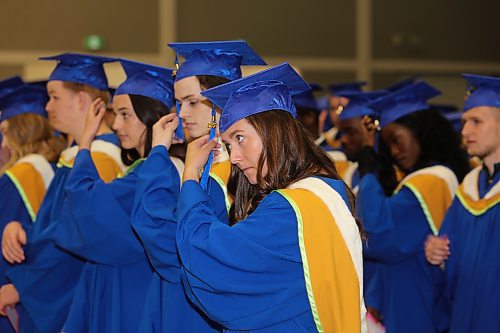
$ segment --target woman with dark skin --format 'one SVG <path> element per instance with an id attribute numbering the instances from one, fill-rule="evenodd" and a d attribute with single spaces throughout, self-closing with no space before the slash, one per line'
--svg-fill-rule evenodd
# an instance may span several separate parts
<path id="1" fill-rule="evenodd" d="M 377 270 L 370 284 L 365 287 L 373 298 L 369 300 L 369 305 L 381 310 L 387 332 L 436 332 L 431 319 L 434 291 L 431 276 L 436 273 L 435 268 L 426 263 L 423 248 L 424 241 L 428 235 L 437 233 L 447 208 L 451 203 L 457 186 L 468 170 L 468 162 L 460 147 L 460 142 L 450 125 L 437 111 L 429 109 L 425 101 L 440 93 L 424 82 L 418 82 L 372 102 L 370 106 L 381 113 L 379 155 L 375 154 L 373 147 L 375 143 L 375 125 L 365 119 L 364 147 L 358 159 L 360 172 L 362 176 L 357 197 L 358 211 L 366 229 L 368 242 L 364 250 L 364 256 L 376 262 Z M 404 178 L 399 181 L 395 166 L 404 173 Z"/>

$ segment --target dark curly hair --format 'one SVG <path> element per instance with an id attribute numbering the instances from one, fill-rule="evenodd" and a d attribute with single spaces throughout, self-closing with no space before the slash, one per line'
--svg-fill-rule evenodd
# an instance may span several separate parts
<path id="1" fill-rule="evenodd" d="M 439 164 L 449 167 L 455 174 L 460 183 L 470 169 L 466 152 L 461 147 L 461 139 L 459 134 L 454 131 L 450 122 L 434 109 L 427 109 L 421 111 L 413 112 L 394 121 L 396 123 L 410 129 L 419 143 L 421 154 L 418 159 L 413 171 L 434 165 Z M 395 162 L 390 153 L 389 147 L 380 139 L 379 148 L 380 168 L 378 174 L 386 195 L 391 195 L 398 184 L 396 177 L 394 168 Z"/>

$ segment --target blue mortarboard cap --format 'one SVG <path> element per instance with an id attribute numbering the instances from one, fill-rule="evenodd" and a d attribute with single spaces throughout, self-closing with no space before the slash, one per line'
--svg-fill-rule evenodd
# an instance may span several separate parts
<path id="1" fill-rule="evenodd" d="M 387 87 L 384 89 L 392 92 L 397 91 L 403 88 L 413 84 L 416 82 L 419 75 L 415 75 L 404 79 L 400 80 L 396 82 L 388 87 Z"/>
<path id="2" fill-rule="evenodd" d="M 115 95 L 130 94 L 134 94 L 152 98 L 161 102 L 170 108 L 174 105 L 174 97 L 172 69 L 146 64 L 125 59 L 119 59 L 128 78 L 116 89 Z"/>
<path id="3" fill-rule="evenodd" d="M 458 107 L 456 105 L 450 104 L 442 104 L 430 103 L 429 106 L 439 112 L 444 116 L 447 114 L 455 113 L 460 111 Z"/>
<path id="4" fill-rule="evenodd" d="M 363 92 L 359 92 L 347 93 L 343 96 L 349 99 L 349 104 L 343 108 L 339 116 L 339 120 L 344 120 L 351 119 L 357 117 L 361 117 L 366 115 L 371 116 L 376 116 L 377 114 L 375 110 L 368 106 L 369 103 L 387 94 L 389 92 L 385 90 L 378 90 L 380 91 Z"/>
<path id="5" fill-rule="evenodd" d="M 262 112 L 272 110 L 282 110 L 290 113 L 296 118 L 296 110 L 292 100 L 292 96 L 310 89 L 310 87 L 288 63 L 284 63 L 279 65 L 244 78 L 209 89 L 200 93 L 222 109 L 222 114 L 220 120 L 220 132 L 224 132 L 234 123 L 248 116 Z"/>
<path id="6" fill-rule="evenodd" d="M 266 65 L 265 61 L 253 51 L 245 41 L 221 41 L 219 42 L 197 42 L 171 43 L 167 44 L 179 55 L 183 56 L 185 60 L 177 71 L 176 76 L 176 80 L 180 80 L 187 77 L 198 75 L 206 75 L 223 77 L 232 81 L 242 77 L 241 70 L 241 65 Z"/>
<path id="7" fill-rule="evenodd" d="M 46 117 L 45 106 L 49 99 L 45 88 L 33 85 L 24 84 L 26 85 L 21 86 L 0 98 L 0 109 L 1 111 L 0 122 L 21 114 L 31 113 L 41 115 Z"/>
<path id="8" fill-rule="evenodd" d="M 318 103 L 313 94 L 314 93 L 312 92 L 324 90 L 323 89 L 320 85 L 315 83 L 313 83 L 309 84 L 309 85 L 311 89 L 302 93 L 297 94 L 292 97 L 294 103 L 296 107 L 312 109 L 318 112 L 320 111 L 320 109 Z"/>
<path id="9" fill-rule="evenodd" d="M 362 87 L 367 83 L 363 81 L 356 81 L 354 82 L 337 83 L 329 85 L 329 91 L 331 96 L 343 96 L 343 94 L 347 93 L 358 92 L 362 91 Z"/>
<path id="10" fill-rule="evenodd" d="M 470 74 L 463 74 L 463 77 L 467 80 L 468 86 L 468 96 L 464 104 L 464 111 L 480 106 L 500 107 L 500 78 L 496 77 L 474 75 Z"/>
<path id="11" fill-rule="evenodd" d="M 74 53 L 65 53 L 60 55 L 38 58 L 41 60 L 53 60 L 58 61 L 56 67 L 53 71 L 48 80 L 49 81 L 57 80 L 84 84 L 101 90 L 108 90 L 108 81 L 103 66 L 104 63 L 118 61 L 114 58 Z"/>
<path id="12" fill-rule="evenodd" d="M 24 85 L 25 84 L 23 80 L 18 76 L 14 76 L 0 81 L 0 97 L 1 97 Z"/>
<path id="13" fill-rule="evenodd" d="M 318 97 L 317 102 L 318 108 L 321 110 L 329 110 L 330 108 L 330 104 L 328 98 L 328 96 L 323 96 L 319 98 Z"/>
<path id="14" fill-rule="evenodd" d="M 462 112 L 457 106 L 450 104 L 438 104 L 433 103 L 428 105 L 433 109 L 437 110 L 440 114 L 450 122 L 455 131 L 459 132 L 461 130 L 462 124 Z"/>
<path id="15" fill-rule="evenodd" d="M 418 81 L 418 82 L 379 98 L 368 105 L 380 115 L 380 125 L 382 128 L 393 122 L 393 121 L 413 112 L 430 108 L 426 101 L 442 93 L 424 81 Z"/>

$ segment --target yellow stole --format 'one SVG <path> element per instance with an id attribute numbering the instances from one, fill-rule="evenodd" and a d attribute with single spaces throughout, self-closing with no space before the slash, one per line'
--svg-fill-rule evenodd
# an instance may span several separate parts
<path id="1" fill-rule="evenodd" d="M 92 142 L 91 149 L 91 156 L 101 179 L 105 182 L 110 182 L 114 179 L 123 175 L 126 169 L 126 168 L 121 159 L 121 150 L 119 147 L 112 143 L 101 140 L 96 140 Z M 79 150 L 78 146 L 74 146 L 63 151 L 57 165 L 59 167 L 63 166 L 69 168 L 73 168 L 74 159 Z"/>
<path id="2" fill-rule="evenodd" d="M 472 215 L 477 216 L 484 214 L 500 202 L 500 182 L 498 182 L 487 192 L 483 198 L 479 198 L 478 184 L 479 174 L 483 166 L 478 166 L 467 174 L 462 183 L 459 187 L 456 194 L 462 204 Z"/>
<path id="3" fill-rule="evenodd" d="M 350 188 L 352 189 L 352 183 L 353 177 L 358 167 L 358 163 L 354 163 L 349 161 L 335 161 L 335 166 L 337 170 L 339 177 L 343 179 Z"/>
<path id="4" fill-rule="evenodd" d="M 15 165 L 8 169 L 5 174 L 12 182 L 18 191 L 29 214 L 33 222 L 35 221 L 38 211 L 47 189 L 54 176 L 54 172 L 49 162 L 42 155 L 36 154 L 30 154 L 17 161 Z"/>
<path id="5" fill-rule="evenodd" d="M 277 191 L 286 198 L 293 208 L 297 216 L 299 245 L 303 264 L 305 282 L 308 294 L 309 301 L 318 332 L 334 332 L 339 333 L 366 332 L 366 312 L 363 299 L 362 274 L 362 256 L 361 241 L 358 228 L 347 206 L 341 196 L 327 184 L 318 178 L 307 178 L 292 185 L 287 189 Z"/>
<path id="6" fill-rule="evenodd" d="M 228 158 L 227 152 L 223 151 L 217 160 L 212 164 L 210 172 L 210 177 L 216 181 L 221 188 L 224 194 L 226 208 L 228 213 L 232 203 L 232 199 L 228 194 L 227 189 L 227 185 L 230 177 L 231 171 L 231 164 Z"/>
<path id="7" fill-rule="evenodd" d="M 437 235 L 442 222 L 447 211 L 454 197 L 455 190 L 458 186 L 458 182 L 456 176 L 449 168 L 439 165 L 424 168 L 410 174 L 401 181 L 395 191 L 395 195 L 404 186 L 411 190 L 419 202 L 426 217 L 428 224 L 435 235 Z"/>

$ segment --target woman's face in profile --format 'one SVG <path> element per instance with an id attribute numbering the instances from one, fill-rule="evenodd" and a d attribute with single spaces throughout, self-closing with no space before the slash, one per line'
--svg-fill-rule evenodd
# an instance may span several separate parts
<path id="1" fill-rule="evenodd" d="M 240 169 L 248 180 L 250 184 L 255 185 L 257 184 L 257 174 L 259 161 L 263 148 L 263 142 L 253 126 L 245 119 L 241 119 L 228 128 L 221 136 L 228 149 L 231 163 Z M 264 177 L 267 172 L 267 165 L 265 162 L 261 173 Z"/>

